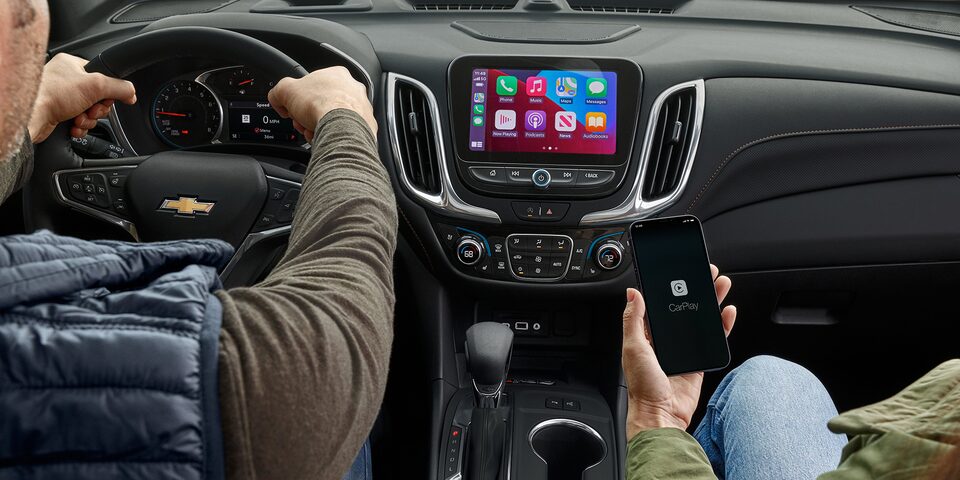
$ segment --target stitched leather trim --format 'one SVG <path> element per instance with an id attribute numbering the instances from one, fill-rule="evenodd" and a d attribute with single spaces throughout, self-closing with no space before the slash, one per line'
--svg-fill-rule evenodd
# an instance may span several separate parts
<path id="1" fill-rule="evenodd" d="M 687 207 L 686 213 L 692 213 L 693 209 L 722 171 L 737 155 L 750 148 L 765 142 L 787 138 L 805 136 L 856 133 L 867 133 L 906 130 L 927 130 L 960 128 L 960 124 L 931 124 L 926 125 L 891 126 L 885 127 L 867 127 L 836 129 L 810 130 L 779 133 L 753 140 L 742 145 L 727 155 L 710 177 L 704 184 L 696 196 Z"/>

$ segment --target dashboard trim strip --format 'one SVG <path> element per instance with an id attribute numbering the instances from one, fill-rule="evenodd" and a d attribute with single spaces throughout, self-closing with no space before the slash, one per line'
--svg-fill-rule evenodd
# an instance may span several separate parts
<path id="1" fill-rule="evenodd" d="M 477 219 L 501 223 L 500 217 L 496 212 L 470 204 L 460 198 L 454 189 L 450 176 L 445 149 L 438 104 L 433 92 L 423 83 L 410 77 L 391 72 L 387 74 L 386 107 L 387 124 L 391 148 L 397 170 L 399 183 L 423 204 L 434 207 L 444 213 L 468 219 Z M 428 103 L 433 122 L 437 126 L 434 130 L 438 154 L 441 183 L 440 192 L 436 195 L 419 190 L 412 185 L 405 169 L 400 151 L 395 110 L 395 95 L 398 82 L 404 82 L 422 91 Z"/>
<path id="2" fill-rule="evenodd" d="M 650 111 L 650 116 L 645 132 L 638 169 L 634 183 L 627 198 L 615 208 L 590 213 L 583 216 L 580 222 L 580 226 L 590 226 L 629 222 L 648 217 L 663 210 L 673 204 L 683 192 L 689 179 L 699 142 L 702 125 L 705 101 L 705 88 L 703 78 L 674 85 L 663 91 L 656 99 Z M 690 149 L 684 163 L 680 181 L 676 189 L 668 196 L 650 201 L 642 199 L 642 188 L 649 158 L 652 154 L 653 132 L 656 126 L 660 110 L 664 103 L 673 93 L 693 87 L 696 92 L 695 114 Z"/>

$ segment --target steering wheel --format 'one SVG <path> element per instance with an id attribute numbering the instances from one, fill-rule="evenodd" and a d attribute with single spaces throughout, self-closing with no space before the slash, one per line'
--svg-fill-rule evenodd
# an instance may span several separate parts
<path id="1" fill-rule="evenodd" d="M 233 244 L 238 253 L 223 272 L 225 276 L 242 254 L 254 244 L 265 238 L 288 234 L 299 192 L 301 176 L 246 155 L 179 151 L 162 152 L 151 156 L 110 159 L 82 159 L 71 149 L 70 122 L 61 123 L 46 141 L 35 147 L 35 172 L 24 190 L 24 217 L 29 229 L 44 228 L 56 231 L 65 223 L 77 221 L 75 209 L 123 228 L 137 241 L 149 241 L 195 238 L 218 238 Z M 205 27 L 174 27 L 134 36 L 105 50 L 85 67 L 87 71 L 122 78 L 158 60 L 173 57 L 202 57 L 220 59 L 245 65 L 277 78 L 306 76 L 308 72 L 285 53 L 257 39 L 227 30 Z"/>

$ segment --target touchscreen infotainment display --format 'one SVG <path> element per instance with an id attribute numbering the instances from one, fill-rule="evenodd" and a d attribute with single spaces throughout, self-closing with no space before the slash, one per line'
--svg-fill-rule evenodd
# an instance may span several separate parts
<path id="1" fill-rule="evenodd" d="M 471 76 L 468 150 L 475 152 L 502 153 L 576 154 L 613 155 L 617 153 L 617 72 L 598 70 L 550 70 L 474 68 Z"/>

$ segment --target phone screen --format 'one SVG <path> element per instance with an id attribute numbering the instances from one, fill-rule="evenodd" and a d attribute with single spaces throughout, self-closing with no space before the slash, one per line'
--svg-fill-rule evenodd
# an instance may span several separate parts
<path id="1" fill-rule="evenodd" d="M 724 368 L 730 361 L 728 345 L 724 333 L 700 221 L 692 215 L 639 221 L 631 225 L 631 236 L 637 273 L 646 304 L 648 322 L 656 354 L 662 369 L 669 375 Z"/>

